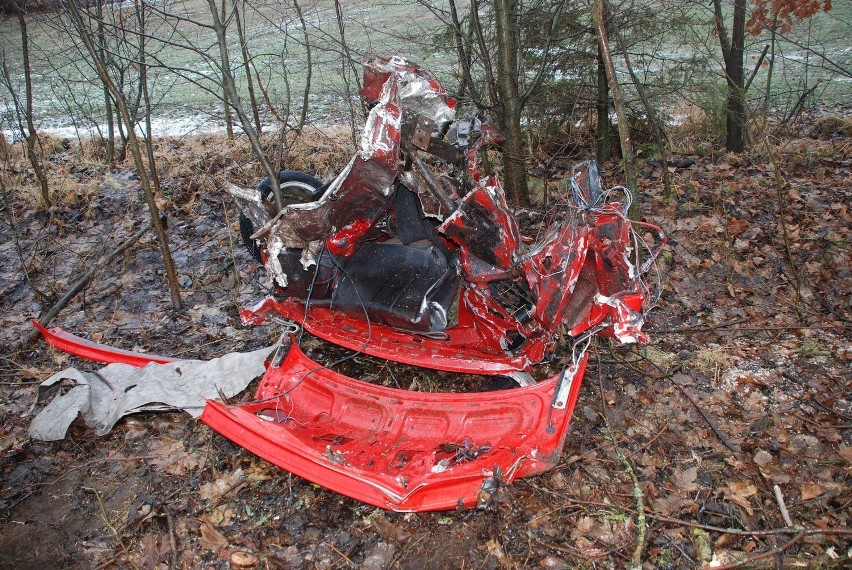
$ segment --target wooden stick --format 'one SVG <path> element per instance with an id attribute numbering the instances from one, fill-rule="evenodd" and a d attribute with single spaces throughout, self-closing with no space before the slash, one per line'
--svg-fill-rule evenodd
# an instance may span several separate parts
<path id="1" fill-rule="evenodd" d="M 646 517 L 660 522 L 685 526 L 692 528 L 698 528 L 710 531 L 715 532 L 740 536 L 770 536 L 782 534 L 791 534 L 791 528 L 784 528 L 761 530 L 742 530 L 720 527 L 698 523 L 688 521 L 656 514 L 652 512 L 645 512 Z M 810 528 L 798 529 L 802 535 L 831 535 L 852 536 L 852 529 L 844 528 L 828 528 L 812 527 Z"/>
<path id="2" fill-rule="evenodd" d="M 738 562 L 721 566 L 706 566 L 701 570 L 730 570 L 744 566 L 750 567 L 752 563 L 762 559 L 768 558 L 784 552 L 805 536 L 805 532 L 800 532 L 792 539 L 776 549 L 762 553 L 749 558 L 746 558 Z"/>
<path id="3" fill-rule="evenodd" d="M 795 527 L 791 519 L 782 494 L 780 487 L 776 484 L 773 488 L 774 494 L 785 524 L 789 527 Z"/>

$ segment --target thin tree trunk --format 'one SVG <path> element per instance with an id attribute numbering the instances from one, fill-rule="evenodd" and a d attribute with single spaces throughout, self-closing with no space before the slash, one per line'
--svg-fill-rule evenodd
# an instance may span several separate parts
<path id="1" fill-rule="evenodd" d="M 312 76 L 312 50 L 305 20 L 300 6 L 297 0 L 292 0 L 303 31 L 306 54 L 306 64 L 307 66 L 305 88 L 303 94 L 302 108 L 298 125 L 297 130 L 300 134 L 306 123 L 308 110 Z"/>
<path id="2" fill-rule="evenodd" d="M 632 65 L 631 61 L 622 37 L 619 31 L 615 30 L 615 37 L 623 56 L 627 70 L 636 89 L 644 108 L 649 121 L 650 121 L 654 130 L 654 134 L 660 153 L 662 164 L 662 179 L 665 192 L 668 196 L 671 192 L 671 185 L 668 167 L 669 157 L 667 145 L 668 143 L 663 127 L 662 122 L 659 117 L 656 110 L 648 97 L 644 86 L 637 76 Z"/>
<path id="3" fill-rule="evenodd" d="M 137 18 L 139 22 L 140 29 L 139 40 L 139 53 L 140 81 L 141 91 L 145 108 L 144 117 L 146 132 L 146 136 L 144 142 L 154 191 L 157 196 L 161 191 L 160 181 L 158 173 L 157 164 L 155 160 L 152 139 L 151 108 L 151 100 L 148 81 L 148 67 L 146 63 L 146 44 L 145 40 L 146 36 L 145 32 L 146 20 L 145 7 L 141 6 L 137 11 Z"/>
<path id="4" fill-rule="evenodd" d="M 355 109 L 352 100 L 352 94 L 349 77 L 351 69 L 347 69 L 351 64 L 351 52 L 345 36 L 345 27 L 343 17 L 343 10 L 339 0 L 334 0 L 337 21 L 343 55 L 341 59 L 341 76 L 343 80 L 345 88 L 345 97 L 350 110 L 349 117 L 351 138 L 353 147 L 358 148 L 358 141 L 356 137 L 355 118 Z"/>
<path id="5" fill-rule="evenodd" d="M 83 42 L 87 49 L 101 81 L 106 85 L 113 97 L 118 111 L 124 124 L 127 128 L 127 141 L 132 154 L 145 198 L 149 208 L 152 225 L 155 231 L 163 258 L 163 262 L 171 297 L 172 305 L 175 310 L 179 310 L 182 304 L 174 262 L 169 248 L 168 241 L 164 226 L 160 218 L 153 191 L 144 160 L 123 93 L 119 91 L 99 56 L 93 40 L 83 22 L 76 0 L 66 0 L 66 6 L 71 16 Z"/>
<path id="6" fill-rule="evenodd" d="M 501 125 L 505 138 L 503 145 L 504 168 L 503 177 L 508 201 L 515 206 L 525 206 L 529 203 L 523 134 L 521 128 L 521 119 L 522 105 L 518 85 L 518 45 L 517 24 L 513 0 L 495 0 L 494 7 L 496 24 L 495 28 L 497 44 L 497 72 L 496 83 L 501 105 Z"/>
<path id="7" fill-rule="evenodd" d="M 490 99 L 495 106 L 499 101 L 499 97 L 496 80 L 493 73 L 494 67 L 492 63 L 488 47 L 485 40 L 479 16 L 478 0 L 470 0 L 470 10 L 471 24 L 480 49 L 480 57 L 482 58 L 485 77 Z"/>
<path id="8" fill-rule="evenodd" d="M 106 161 L 111 164 L 115 159 L 115 129 L 112 103 L 112 99 L 108 89 L 104 85 L 103 89 L 105 113 L 107 121 Z M 103 13 L 102 4 L 102 0 L 97 0 L 96 5 L 96 11 L 98 35 L 98 44 L 99 54 L 102 60 L 106 61 L 105 53 L 106 41 L 105 27 L 102 19 Z"/>
<path id="9" fill-rule="evenodd" d="M 629 214 L 631 219 L 638 220 L 641 216 L 641 206 L 637 190 L 638 188 L 635 161 L 627 115 L 621 96 L 609 46 L 609 42 L 604 19 L 604 0 L 594 0 L 593 15 L 599 44 L 603 58 L 618 123 L 618 128 L 622 154 L 622 160 L 627 186 L 634 195 Z"/>
<path id="10" fill-rule="evenodd" d="M 727 138 L 726 147 L 731 152 L 742 152 L 745 147 L 746 108 L 745 107 L 743 83 L 744 79 L 744 40 L 745 34 L 746 0 L 735 0 L 734 7 L 734 20 L 732 29 L 731 60 L 726 73 L 729 81 Z"/>
<path id="11" fill-rule="evenodd" d="M 256 96 L 255 95 L 254 82 L 252 77 L 250 57 L 243 27 L 243 23 L 240 15 L 238 3 L 234 5 L 234 11 L 235 23 L 238 33 L 238 37 L 240 42 L 244 68 L 245 69 L 249 99 L 254 120 L 255 127 L 258 133 L 262 133 L 262 128 Z"/>
<path id="12" fill-rule="evenodd" d="M 224 21 L 219 17 L 219 12 L 214 0 L 207 0 L 213 21 L 213 28 L 216 34 L 220 57 L 223 87 L 246 135 L 248 137 L 255 155 L 261 163 L 269 179 L 275 200 L 276 206 L 279 212 L 284 206 L 278 182 L 278 173 L 274 170 L 263 149 L 257 133 L 244 109 L 239 95 L 236 90 L 234 78 L 229 65 L 229 59 Z"/>
<path id="13" fill-rule="evenodd" d="M 449 0 L 448 4 L 453 25 L 453 33 L 456 52 L 459 64 L 461 68 L 461 76 L 459 88 L 459 93 L 462 98 L 466 92 L 470 93 L 472 98 L 476 98 L 473 95 L 473 87 L 471 77 L 469 60 L 464 46 L 463 35 L 456 5 L 454 0 Z"/>
<path id="14" fill-rule="evenodd" d="M 763 111 L 764 118 L 768 117 L 771 93 L 771 89 L 775 60 L 777 25 L 777 14 L 773 20 L 770 41 L 770 52 L 768 64 L 767 75 L 764 98 Z"/>
<path id="15" fill-rule="evenodd" d="M 609 159 L 611 155 L 611 143 L 609 113 L 609 89 L 602 52 L 599 46 L 597 57 L 597 100 L 596 104 L 597 112 L 596 153 L 597 161 L 601 163 Z"/>
<path id="16" fill-rule="evenodd" d="M 29 48 L 27 26 L 23 8 L 16 3 L 15 7 L 20 29 L 22 44 L 22 61 L 24 69 L 25 87 L 25 104 L 24 113 L 28 133 L 25 137 L 28 151 L 28 157 L 39 184 L 42 201 L 45 208 L 52 206 L 47 178 L 42 167 L 40 155 L 40 144 L 33 118 L 33 97 L 31 71 L 29 56 Z"/>
<path id="17" fill-rule="evenodd" d="M 233 127 L 233 119 L 230 98 L 228 90 L 223 83 L 223 100 L 227 140 L 234 140 L 235 137 Z M 227 14 L 226 9 L 227 5 L 226 0 L 222 0 L 220 21 L 224 22 Z M 230 64 L 228 60 L 225 65 L 230 69 Z"/>
<path id="18" fill-rule="evenodd" d="M 729 39 L 721 7 L 721 0 L 713 0 L 715 21 L 723 56 L 728 91 L 726 105 L 726 149 L 730 152 L 743 152 L 745 145 L 746 109 L 744 100 L 743 83 L 744 76 L 743 67 L 746 8 L 746 0 L 734 0 L 733 23 Z"/>

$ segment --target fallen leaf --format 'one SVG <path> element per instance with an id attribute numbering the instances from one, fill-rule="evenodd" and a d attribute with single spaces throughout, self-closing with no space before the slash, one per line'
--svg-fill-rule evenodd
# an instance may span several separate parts
<path id="1" fill-rule="evenodd" d="M 198 542 L 200 546 L 213 552 L 217 553 L 223 548 L 227 547 L 229 543 L 222 533 L 221 533 L 211 525 L 203 521 L 199 529 L 200 535 Z"/>
<path id="2" fill-rule="evenodd" d="M 801 495 L 801 501 L 807 501 L 813 499 L 825 493 L 827 489 L 821 485 L 817 483 L 808 483 L 804 484 L 800 487 Z"/>
<path id="3" fill-rule="evenodd" d="M 199 491 L 199 498 L 205 501 L 215 501 L 245 481 L 245 475 L 241 467 L 230 473 L 224 474 L 212 482 L 206 483 L 200 486 Z"/>
<path id="4" fill-rule="evenodd" d="M 757 494 L 758 490 L 756 486 L 749 481 L 741 481 L 728 486 L 728 494 L 732 502 L 741 507 L 751 516 L 755 513 L 748 498 Z"/>
<path id="5" fill-rule="evenodd" d="M 754 455 L 753 459 L 754 463 L 761 467 L 764 467 L 769 464 L 772 460 L 772 455 L 764 450 L 760 450 Z"/>
<path id="6" fill-rule="evenodd" d="M 486 547 L 489 553 L 499 559 L 504 559 L 505 555 L 501 546 L 495 539 L 491 539 L 486 543 Z"/>
<path id="7" fill-rule="evenodd" d="M 675 484 L 679 490 L 689 492 L 697 490 L 698 486 L 696 483 L 698 467 L 693 467 L 682 471 L 676 470 L 673 477 Z"/>
<path id="8" fill-rule="evenodd" d="M 389 521 L 382 512 L 376 512 L 369 517 L 370 524 L 383 540 L 390 543 L 400 542 L 408 538 L 413 533 L 406 526 Z"/>
<path id="9" fill-rule="evenodd" d="M 230 557 L 230 563 L 233 568 L 254 568 L 259 562 L 259 557 L 247 551 L 234 551 Z"/>
<path id="10" fill-rule="evenodd" d="M 199 467 L 203 462 L 203 456 L 199 453 L 193 450 L 187 451 L 184 442 L 162 437 L 161 439 L 152 441 L 149 445 L 149 454 L 156 457 L 152 460 L 152 464 L 158 467 L 168 474 L 172 475 L 181 476 Z"/>
<path id="11" fill-rule="evenodd" d="M 730 218 L 728 224 L 728 233 L 733 237 L 738 237 L 744 233 L 750 227 L 747 221 L 734 218 Z"/>

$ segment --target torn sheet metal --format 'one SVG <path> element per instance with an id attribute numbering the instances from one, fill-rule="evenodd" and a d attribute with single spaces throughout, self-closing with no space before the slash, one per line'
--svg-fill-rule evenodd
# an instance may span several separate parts
<path id="1" fill-rule="evenodd" d="M 99 435 L 107 434 L 119 419 L 126 415 L 141 412 L 182 410 L 197 418 L 201 413 L 206 401 L 220 396 L 231 397 L 243 391 L 250 382 L 265 372 L 264 362 L 275 347 L 266 348 L 248 353 L 233 353 L 208 361 L 188 360 L 140 365 L 145 356 L 137 353 L 135 358 L 126 352 L 112 354 L 117 358 L 126 358 L 135 364 L 113 363 L 96 372 L 85 372 L 71 368 L 55 374 L 40 385 L 38 403 L 59 392 L 36 416 L 29 427 L 30 437 L 48 441 L 63 439 L 69 426 L 81 414 L 87 425 Z"/>
<path id="2" fill-rule="evenodd" d="M 398 84 L 398 97 L 407 112 L 424 116 L 436 124 L 452 121 L 455 117 L 456 100 L 449 96 L 432 74 L 419 66 L 400 57 L 373 56 L 364 62 L 364 71 L 363 86 L 359 94 L 369 105 L 378 102 L 384 89 L 391 80 Z"/>
<path id="3" fill-rule="evenodd" d="M 485 119 L 466 119 L 452 124 L 446 136 L 438 119 L 452 120 L 454 104 L 430 74 L 403 59 L 378 57 L 365 62 L 363 97 L 372 105 L 359 152 L 317 201 L 287 206 L 261 233 L 266 240 L 247 245 L 265 250 L 266 269 L 278 288 L 263 310 L 293 318 L 322 338 L 377 356 L 426 367 L 457 371 L 526 371 L 562 345 L 593 328 L 627 343 L 642 339 L 642 318 L 651 301 L 633 258 L 637 255 L 626 204 L 613 201 L 603 190 L 593 161 L 579 164 L 570 183 L 571 191 L 549 212 L 550 220 L 538 240 L 522 240 L 498 177 L 481 171 L 482 149 L 503 139 L 503 134 Z M 440 178 L 432 173 L 446 154 L 441 144 L 457 150 L 456 160 Z M 263 319 L 256 314 L 243 316 L 253 323 Z M 429 166 L 418 153 L 433 155 Z M 292 261 L 299 255 L 301 267 Z"/>

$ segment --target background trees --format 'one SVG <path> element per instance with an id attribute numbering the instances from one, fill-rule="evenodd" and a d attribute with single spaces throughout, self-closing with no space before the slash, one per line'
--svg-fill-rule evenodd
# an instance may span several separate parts
<path id="1" fill-rule="evenodd" d="M 850 76 L 850 55 L 843 50 L 850 9 L 833 10 L 829 1 L 801 2 L 790 0 L 715 0 L 709 4 L 685 0 L 608 2 L 602 21 L 613 65 L 608 82 L 592 17 L 593 3 L 570 3 L 563 0 L 462 0 L 342 3 L 331 0 L 292 0 L 286 3 L 221 0 L 154 3 L 96 1 L 87 4 L 89 30 L 96 54 L 127 103 L 128 118 L 143 133 L 162 125 L 209 129 L 212 122 L 228 129 L 236 117 L 236 135 L 250 138 L 261 175 L 270 176 L 283 159 L 287 136 L 300 134 L 306 125 L 350 124 L 354 143 L 363 113 L 356 96 L 359 60 L 370 52 L 398 53 L 426 64 L 468 109 L 479 108 L 491 115 L 506 132 L 502 168 L 510 201 L 520 204 L 542 199 L 542 181 L 526 177 L 569 156 L 580 157 L 590 152 L 591 137 L 600 142 L 597 155 L 605 160 L 609 137 L 616 124 L 641 158 L 665 158 L 671 129 L 687 115 L 699 129 L 702 149 L 739 151 L 746 147 L 749 122 L 761 117 L 789 119 L 817 102 L 842 100 L 842 86 L 834 79 Z M 60 125 L 80 137 L 102 137 L 105 160 L 121 160 L 130 130 L 118 117 L 115 94 L 104 88 L 89 54 L 71 25 L 70 8 L 62 2 L 4 2 L 1 35 L 8 97 L 6 133 L 30 147 L 37 129 Z M 38 152 L 31 152 L 33 180 L 41 187 L 42 203 L 48 205 L 47 176 L 39 175 Z M 613 86 L 625 103 L 621 119 L 612 112 Z M 612 148 L 619 159 L 628 154 L 621 142 Z M 272 125 L 278 138 L 263 137 Z M 145 14 L 144 31 L 136 14 Z"/>

